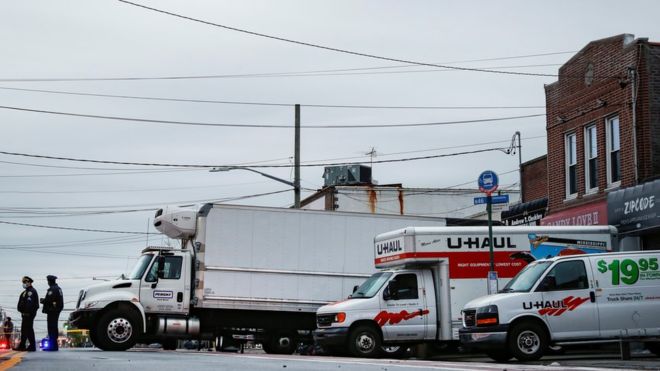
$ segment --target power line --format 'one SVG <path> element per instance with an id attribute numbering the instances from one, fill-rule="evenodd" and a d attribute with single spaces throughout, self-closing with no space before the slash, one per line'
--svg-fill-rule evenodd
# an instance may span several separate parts
<path id="1" fill-rule="evenodd" d="M 296 103 L 258 102 L 215 100 L 192 99 L 182 98 L 155 97 L 145 96 L 119 95 L 53 90 L 35 89 L 4 87 L 0 87 L 0 89 L 5 90 L 47 93 L 54 94 L 99 97 L 140 100 L 164 101 L 194 103 L 221 104 L 244 105 L 294 107 Z M 497 109 L 530 109 L 545 108 L 545 106 L 399 106 L 359 105 L 340 105 L 318 104 L 299 104 L 303 107 L 310 108 L 333 108 L 356 109 L 403 109 L 426 110 L 449 110 L 476 109 L 480 110 Z"/>
<path id="2" fill-rule="evenodd" d="M 534 73 L 515 71 L 507 71 L 465 67 L 459 66 L 452 66 L 445 64 L 429 63 L 389 57 L 337 48 L 311 43 L 270 35 L 224 25 L 163 10 L 124 0 L 117 0 L 123 3 L 160 13 L 183 19 L 208 25 L 224 29 L 246 34 L 294 44 L 304 46 L 330 51 L 351 55 L 406 64 L 431 67 L 442 68 L 460 71 L 490 73 L 494 74 L 511 75 L 538 77 L 559 77 L 559 74 L 550 74 Z M 620 78 L 620 76 L 598 76 L 594 78 Z M 583 78 L 582 74 L 581 76 L 562 75 L 562 77 L 577 78 Z"/>
<path id="3" fill-rule="evenodd" d="M 380 56 L 366 53 L 347 50 L 285 38 L 256 32 L 229 26 L 199 19 L 163 10 L 124 0 L 117 0 L 123 3 L 160 13 L 183 19 L 208 25 L 246 34 L 294 44 L 304 46 L 330 51 L 374 59 L 407 64 L 450 69 L 460 71 L 478 72 L 499 74 L 544 77 L 559 77 L 555 74 L 548 74 L 532 73 L 513 71 L 489 70 L 485 69 L 464 67 L 420 62 L 404 59 Z"/>
<path id="4" fill-rule="evenodd" d="M 31 227 L 51 229 L 62 230 L 80 231 L 87 232 L 113 233 L 118 234 L 132 234 L 143 235 L 152 234 L 154 233 L 131 231 L 105 230 L 99 229 L 95 229 L 77 228 L 56 226 L 42 225 L 22 223 L 11 222 L 7 221 L 0 221 L 0 224 L 4 224 L 11 225 Z"/>
<path id="5" fill-rule="evenodd" d="M 2 151 L 0 151 L 0 154 L 57 160 L 96 163 L 144 166 L 175 167 L 202 168 L 206 168 L 227 167 L 227 165 L 180 164 L 147 163 L 137 162 L 126 162 L 103 160 L 82 159 L 74 158 L 51 156 L 30 154 Z M 456 156 L 493 151 L 501 151 L 505 148 L 489 148 L 477 150 L 444 154 L 385 160 L 376 160 L 371 163 L 384 163 L 403 162 Z M 365 162 L 340 162 L 336 163 L 301 164 L 300 167 L 316 167 L 361 164 Z M 290 168 L 295 165 L 290 164 L 282 165 L 258 165 L 248 166 L 251 168 Z"/>
<path id="6" fill-rule="evenodd" d="M 43 110 L 9 106 L 0 106 L 1 109 L 38 113 L 65 116 L 92 118 L 109 120 L 128 121 L 139 123 L 153 123 L 171 125 L 198 126 L 211 127 L 229 127 L 252 128 L 289 129 L 294 127 L 291 125 L 246 124 L 209 123 L 169 120 L 163 120 L 125 117 L 121 116 L 96 115 L 57 111 Z M 545 116 L 545 112 L 541 114 L 536 114 L 517 116 L 493 118 L 425 123 L 401 124 L 394 124 L 348 125 L 344 124 L 334 125 L 307 125 L 301 127 L 304 129 L 353 129 L 376 128 L 420 127 L 488 122 L 521 119 Z"/>

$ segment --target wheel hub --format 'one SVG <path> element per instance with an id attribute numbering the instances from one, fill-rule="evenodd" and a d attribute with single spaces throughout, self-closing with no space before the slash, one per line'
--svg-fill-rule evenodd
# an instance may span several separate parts
<path id="1" fill-rule="evenodd" d="M 127 319 L 123 318 L 117 318 L 110 321 L 107 327 L 108 338 L 115 343 L 123 343 L 127 341 L 131 337 L 132 333 L 132 325 Z"/>
<path id="2" fill-rule="evenodd" d="M 357 339 L 357 344 L 360 350 L 365 351 L 369 351 L 374 348 L 375 343 L 374 340 L 370 336 L 366 335 L 360 335 Z"/>
<path id="3" fill-rule="evenodd" d="M 527 354 L 532 354 L 538 351 L 540 347 L 540 340 L 537 334 L 533 332 L 529 331 L 523 331 L 518 337 L 518 341 L 519 349 L 523 352 Z"/>

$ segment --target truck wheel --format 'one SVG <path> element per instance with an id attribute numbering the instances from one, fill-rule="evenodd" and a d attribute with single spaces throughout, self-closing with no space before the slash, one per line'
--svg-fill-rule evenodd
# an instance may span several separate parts
<path id="1" fill-rule="evenodd" d="M 166 339 L 161 342 L 161 343 L 164 350 L 175 350 L 177 349 L 178 341 L 177 339 Z"/>
<path id="2" fill-rule="evenodd" d="M 91 328 L 89 331 L 89 338 L 93 345 L 97 347 L 98 347 L 98 342 L 97 331 L 95 328 Z"/>
<path id="3" fill-rule="evenodd" d="M 135 345 L 137 337 L 140 332 L 139 324 L 140 322 L 133 313 L 119 310 L 111 310 L 101 316 L 96 328 L 96 334 L 97 346 L 104 351 L 123 351 L 129 349 Z"/>
<path id="4" fill-rule="evenodd" d="M 350 332 L 348 343 L 348 348 L 351 355 L 358 357 L 374 358 L 380 355 L 381 349 L 381 340 L 380 335 L 372 326 L 359 326 Z"/>
<path id="5" fill-rule="evenodd" d="M 660 342 L 647 342 L 646 344 L 645 342 L 645 347 L 651 352 L 657 356 L 660 356 Z"/>
<path id="6" fill-rule="evenodd" d="M 271 354 L 293 354 L 296 349 L 296 340 L 292 333 L 280 333 L 266 338 L 262 346 L 265 352 Z"/>
<path id="7" fill-rule="evenodd" d="M 389 358 L 400 358 L 404 356 L 407 350 L 407 347 L 398 345 L 391 345 L 387 346 L 383 346 L 381 347 L 382 355 Z"/>
<path id="8" fill-rule="evenodd" d="M 508 362 L 513 356 L 508 351 L 504 350 L 499 350 L 501 351 L 492 351 L 486 352 L 486 355 L 490 358 L 497 362 L 502 363 Z"/>
<path id="9" fill-rule="evenodd" d="M 514 326 L 508 335 L 508 344 L 509 350 L 512 356 L 521 361 L 534 361 L 540 359 L 547 348 L 548 344 L 548 338 L 544 328 L 540 325 L 534 322 L 523 322 Z"/>

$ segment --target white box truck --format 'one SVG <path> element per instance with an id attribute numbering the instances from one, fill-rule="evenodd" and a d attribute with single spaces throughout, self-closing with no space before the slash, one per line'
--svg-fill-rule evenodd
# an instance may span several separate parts
<path id="1" fill-rule="evenodd" d="M 660 251 L 639 251 L 589 255 L 557 257 L 533 262 L 508 283 L 500 294 L 477 298 L 465 304 L 463 311 L 463 327 L 460 331 L 461 342 L 467 346 L 484 351 L 492 358 L 498 361 L 507 361 L 514 357 L 522 362 L 541 358 L 551 344 L 563 345 L 575 343 L 597 343 L 607 341 L 623 341 L 632 339 L 646 342 L 647 348 L 660 356 Z"/>
<path id="2" fill-rule="evenodd" d="M 382 346 L 398 346 L 423 343 L 458 342 L 462 323 L 461 310 L 468 301 L 487 293 L 487 278 L 490 268 L 488 227 L 412 227 L 377 235 L 374 244 L 375 267 L 382 270 L 372 276 L 356 289 L 349 299 L 321 307 L 317 312 L 317 329 L 314 333 L 315 341 L 331 352 L 347 351 L 354 356 L 375 357 L 380 355 Z M 493 227 L 494 268 L 503 284 L 512 278 L 531 261 L 550 256 L 606 252 L 617 244 L 615 227 Z"/>
<path id="3" fill-rule="evenodd" d="M 374 236 L 386 231 L 411 225 L 445 226 L 444 218 L 417 217 L 206 204 L 198 210 L 170 208 L 157 211 L 154 226 L 168 237 L 182 240 L 181 248 L 153 247 L 145 249 L 132 272 L 124 279 L 95 285 L 81 291 L 76 310 L 71 316 L 72 323 L 80 328 L 89 329 L 91 339 L 95 345 L 104 350 L 126 350 L 138 342 L 159 342 L 166 348 L 175 348 L 177 339 L 218 339 L 216 347 L 222 347 L 235 339 L 252 339 L 262 343 L 264 350 L 270 353 L 293 353 L 298 340 L 306 332 L 310 342 L 315 323 L 315 312 L 318 307 L 350 294 L 351 289 L 373 273 L 371 250 Z"/>

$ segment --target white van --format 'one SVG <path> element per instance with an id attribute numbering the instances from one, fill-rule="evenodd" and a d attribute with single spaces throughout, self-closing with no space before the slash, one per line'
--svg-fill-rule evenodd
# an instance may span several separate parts
<path id="1" fill-rule="evenodd" d="M 658 355 L 660 351 L 660 251 L 640 251 L 566 256 L 536 261 L 528 265 L 497 294 L 478 298 L 467 303 L 462 311 L 463 327 L 459 332 L 461 343 L 466 347 L 481 350 L 497 361 L 506 361 L 514 357 L 522 362 L 539 359 L 551 344 L 563 345 L 572 343 L 622 339 L 633 339 L 644 341 L 648 349 Z"/>

